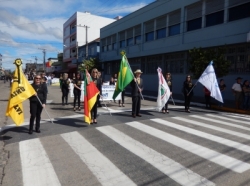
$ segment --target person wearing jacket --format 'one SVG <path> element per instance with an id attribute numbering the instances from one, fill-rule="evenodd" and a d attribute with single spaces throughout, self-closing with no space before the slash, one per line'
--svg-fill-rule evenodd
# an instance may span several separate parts
<path id="1" fill-rule="evenodd" d="M 141 99 L 141 94 L 143 90 L 143 79 L 141 78 L 140 77 L 142 73 L 140 69 L 139 69 L 134 72 L 135 73 L 135 77 L 134 80 L 132 80 L 130 84 L 132 88 L 132 93 L 131 91 L 132 99 L 132 117 L 135 118 L 136 116 L 141 117 L 140 113 Z"/>
<path id="2" fill-rule="evenodd" d="M 98 76 L 98 71 L 95 67 L 94 69 L 92 69 L 91 73 L 91 77 L 97 88 L 100 92 L 99 95 L 102 95 L 102 81 Z M 97 108 L 98 100 L 100 97 L 101 96 L 97 96 L 97 99 L 94 105 L 91 110 L 91 123 L 89 124 L 97 124 Z"/>
<path id="3" fill-rule="evenodd" d="M 166 75 L 166 83 L 167 83 L 170 90 L 170 96 L 172 96 L 172 80 L 171 75 L 172 74 L 168 73 Z M 169 113 L 168 108 L 168 106 L 169 98 L 165 105 L 162 109 L 162 111 L 165 115 L 165 113 Z"/>
<path id="4" fill-rule="evenodd" d="M 70 79 L 69 81 L 68 75 L 69 74 L 65 73 L 63 74 L 63 78 L 61 82 L 62 96 L 62 105 L 64 106 L 65 104 L 68 105 L 68 95 L 70 87 L 69 85 L 70 83 Z"/>
<path id="5" fill-rule="evenodd" d="M 34 89 L 36 92 L 37 93 L 29 98 L 30 102 L 30 112 L 31 116 L 30 117 L 29 130 L 29 134 L 32 134 L 33 132 L 34 121 L 36 117 L 36 124 L 35 131 L 38 133 L 40 133 L 40 125 L 41 115 L 43 108 L 45 108 L 46 101 L 47 97 L 47 88 L 45 84 L 41 82 L 41 77 L 40 75 L 36 75 L 34 79 L 34 82 L 31 84 Z M 38 99 L 39 97 L 40 101 Z M 42 105 L 40 104 L 42 103 Z M 40 102 L 41 100 L 41 103 Z"/>
<path id="6" fill-rule="evenodd" d="M 74 88 L 73 92 L 74 94 L 74 111 L 76 111 L 76 99 L 78 102 L 78 108 L 79 112 L 81 110 L 80 103 L 81 93 L 82 89 L 81 88 L 82 82 L 81 78 L 80 73 L 77 73 L 76 77 L 73 81 Z"/>
<path id="7" fill-rule="evenodd" d="M 191 76 L 189 75 L 185 77 L 187 78 L 186 79 L 183 84 L 183 88 L 182 90 L 184 95 L 185 101 L 185 111 L 189 113 L 190 113 L 190 108 L 189 110 L 191 99 L 193 96 L 193 90 L 194 84 L 192 82 Z"/>

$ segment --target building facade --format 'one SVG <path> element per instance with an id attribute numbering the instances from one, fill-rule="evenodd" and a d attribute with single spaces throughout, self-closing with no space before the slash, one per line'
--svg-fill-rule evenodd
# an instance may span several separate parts
<path id="1" fill-rule="evenodd" d="M 226 57 L 231 63 L 230 74 L 224 78 L 227 85 L 227 94 L 225 99 L 233 99 L 231 91 L 231 87 L 237 76 L 250 80 L 250 43 L 248 41 L 250 29 L 250 0 L 199 0 L 158 0 L 101 29 L 101 49 L 100 58 L 103 63 L 106 75 L 111 75 L 118 72 L 121 57 L 119 52 L 125 49 L 132 70 L 139 68 L 144 72 L 143 76 L 146 82 L 153 82 L 145 84 L 145 90 L 152 91 L 157 91 L 158 81 L 156 71 L 158 66 L 162 68 L 164 73 L 171 72 L 173 76 L 173 92 L 181 94 L 182 83 L 189 72 L 188 55 L 188 50 L 195 48 L 216 48 L 220 46 L 227 46 L 227 52 Z M 195 95 L 203 96 L 202 88 L 198 86 L 195 90 Z"/>
<path id="2" fill-rule="evenodd" d="M 63 28 L 63 38 L 64 48 L 63 52 L 64 56 L 63 57 L 63 61 L 64 63 L 68 63 L 68 68 L 76 68 L 76 64 L 77 54 L 79 58 L 79 53 L 78 51 L 79 47 L 85 45 L 90 41 L 92 41 L 100 37 L 100 28 L 101 28 L 115 21 L 115 19 L 112 19 L 99 16 L 93 15 L 88 12 L 83 13 L 81 12 L 76 12 L 64 23 Z"/>

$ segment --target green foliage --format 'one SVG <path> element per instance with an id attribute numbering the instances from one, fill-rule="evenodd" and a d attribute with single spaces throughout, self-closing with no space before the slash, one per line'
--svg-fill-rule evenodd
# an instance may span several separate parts
<path id="1" fill-rule="evenodd" d="M 83 62 L 79 65 L 78 69 L 80 69 L 78 70 L 82 72 L 86 69 L 89 71 L 94 68 L 95 68 L 99 69 L 101 64 L 100 63 L 99 59 L 93 58 L 91 58 L 87 60 L 83 60 Z"/>
<path id="2" fill-rule="evenodd" d="M 213 61 L 213 64 L 215 71 L 217 77 L 222 77 L 228 74 L 231 63 L 225 59 L 225 52 L 226 48 L 224 47 L 220 47 L 218 48 L 209 49 L 195 48 L 189 50 L 189 58 L 190 70 L 193 74 L 193 77 L 196 79 L 200 77 L 200 76 L 206 68 L 208 64 L 212 61 Z"/>

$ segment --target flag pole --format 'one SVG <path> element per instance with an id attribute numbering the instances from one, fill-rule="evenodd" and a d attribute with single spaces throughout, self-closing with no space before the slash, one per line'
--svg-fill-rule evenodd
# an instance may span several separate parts
<path id="1" fill-rule="evenodd" d="M 110 114 L 111 117 L 112 115 L 109 109 L 104 101 L 102 95 L 101 98 L 105 106 L 109 112 Z"/>
<path id="2" fill-rule="evenodd" d="M 174 99 L 173 98 L 171 94 L 171 98 L 174 105 L 175 105 Z"/>
<path id="3" fill-rule="evenodd" d="M 133 78 L 135 78 L 134 73 L 133 73 L 130 65 L 126 56 L 124 55 L 126 59 L 126 61 L 129 67 L 131 74 L 132 72 Z M 137 81 L 135 81 L 136 84 L 138 89 L 139 89 L 139 86 Z M 143 100 L 144 100 L 144 98 L 141 92 L 140 93 L 140 94 Z"/>
<path id="4" fill-rule="evenodd" d="M 187 97 L 190 93 L 194 88 L 197 84 L 198 83 L 198 79 L 197 81 L 190 91 L 188 92 Z"/>
<path id="5" fill-rule="evenodd" d="M 50 120 L 52 124 L 54 124 L 51 118 L 46 109 L 45 107 L 44 109 Z M 36 96 L 42 107 L 42 105 L 43 105 L 41 101 L 37 95 Z"/>

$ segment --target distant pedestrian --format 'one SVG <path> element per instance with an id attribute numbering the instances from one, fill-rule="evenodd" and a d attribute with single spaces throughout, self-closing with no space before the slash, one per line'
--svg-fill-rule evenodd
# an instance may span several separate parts
<path id="1" fill-rule="evenodd" d="M 70 79 L 69 81 L 68 75 L 69 74 L 65 73 L 63 74 L 63 78 L 61 82 L 62 82 L 61 88 L 62 90 L 62 105 L 64 106 L 65 104 L 68 105 L 68 95 L 70 87 L 69 85 L 70 83 Z"/>
<path id="2" fill-rule="evenodd" d="M 111 77 L 110 80 L 109 85 L 115 85 L 115 82 L 113 77 Z"/>
<path id="3" fill-rule="evenodd" d="M 103 84 L 102 74 L 99 70 L 97 76 L 99 82 L 100 82 L 102 86 Z M 98 107 L 102 107 L 100 100 L 100 93 L 97 97 L 97 103 Z"/>
<path id="4" fill-rule="evenodd" d="M 34 121 L 36 118 L 36 125 L 35 129 L 37 133 L 40 133 L 40 125 L 41 115 L 43 108 L 45 108 L 46 101 L 47 97 L 46 87 L 45 84 L 41 83 L 41 77 L 40 75 L 36 75 L 34 79 L 32 84 L 31 84 L 34 89 L 36 92 L 36 94 L 29 98 L 30 102 L 30 112 L 31 116 L 30 117 L 29 130 L 29 134 L 32 134 L 33 132 Z M 41 103 L 39 101 L 37 98 L 37 97 L 40 99 Z M 42 106 L 41 104 L 42 102 Z"/>
<path id="5" fill-rule="evenodd" d="M 243 83 L 243 88 L 242 86 L 244 96 L 243 107 L 243 109 L 247 110 L 250 109 L 250 87 L 248 79 L 247 81 L 246 79 Z"/>
<path id="6" fill-rule="evenodd" d="M 220 79 L 219 88 L 221 92 L 221 95 L 224 103 L 225 94 L 226 84 L 224 83 L 224 79 Z M 220 102 L 219 105 L 221 108 L 223 105 L 223 103 Z"/>
<path id="7" fill-rule="evenodd" d="M 78 101 L 78 108 L 79 112 L 81 110 L 80 103 L 81 93 L 82 89 L 81 88 L 82 82 L 81 78 L 80 73 L 77 73 L 75 80 L 73 80 L 74 90 L 73 89 L 74 97 L 74 111 L 76 111 L 76 101 Z"/>
<path id="8" fill-rule="evenodd" d="M 62 91 L 62 84 L 63 76 L 64 75 L 60 74 L 59 82 L 61 91 Z"/>
<path id="9" fill-rule="evenodd" d="M 167 83 L 170 90 L 170 96 L 172 96 L 172 78 L 170 73 L 167 73 L 166 76 L 166 83 Z M 165 115 L 165 113 L 169 113 L 168 106 L 169 99 L 165 104 L 163 108 L 162 107 L 162 111 Z"/>
<path id="10" fill-rule="evenodd" d="M 48 81 L 48 78 L 44 72 L 42 73 L 41 74 L 41 83 L 44 83 L 46 86 L 46 90 L 48 95 L 48 89 L 47 85 Z"/>
<path id="11" fill-rule="evenodd" d="M 242 101 L 243 96 L 242 91 L 242 86 L 241 82 L 242 78 L 241 77 L 237 77 L 239 78 L 236 78 L 236 83 L 233 84 L 232 89 L 233 93 L 235 97 L 235 105 L 236 109 L 240 109 L 240 108 Z"/>
<path id="12" fill-rule="evenodd" d="M 189 74 L 187 77 L 186 75 L 186 80 L 184 81 L 182 91 L 184 95 L 185 101 L 185 112 L 191 113 L 190 112 L 190 103 L 193 96 L 193 91 L 194 83 L 193 85 L 191 77 Z"/>

